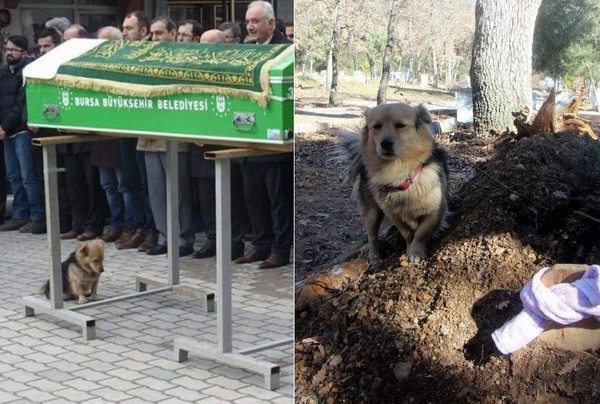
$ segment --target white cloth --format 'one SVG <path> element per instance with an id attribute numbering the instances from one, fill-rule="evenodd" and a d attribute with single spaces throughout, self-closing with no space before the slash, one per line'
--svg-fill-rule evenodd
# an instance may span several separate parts
<path id="1" fill-rule="evenodd" d="M 94 39 L 72 38 L 46 53 L 24 67 L 23 72 L 24 81 L 28 78 L 32 78 L 49 80 L 55 77 L 60 66 L 78 57 L 106 41 L 103 39 Z"/>
<path id="2" fill-rule="evenodd" d="M 493 333 L 492 337 L 498 349 L 504 354 L 509 354 L 523 347 L 534 339 L 553 322 L 565 325 L 571 324 L 590 317 L 600 320 L 600 265 L 591 265 L 581 278 L 571 283 L 563 283 L 547 287 L 541 282 L 541 277 L 550 268 L 544 268 L 534 275 L 533 279 L 525 285 L 520 295 L 524 307 L 523 311 Z"/>

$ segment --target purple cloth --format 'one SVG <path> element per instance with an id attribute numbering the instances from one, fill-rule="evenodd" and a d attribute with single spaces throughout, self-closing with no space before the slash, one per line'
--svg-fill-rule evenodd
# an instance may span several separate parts
<path id="1" fill-rule="evenodd" d="M 571 324 L 590 317 L 600 320 L 600 266 L 592 265 L 586 271 L 581 278 L 571 283 L 563 283 L 547 287 L 541 282 L 541 277 L 550 268 L 544 268 L 534 275 L 533 279 L 525 285 L 520 295 L 524 308 L 522 312 L 494 332 L 492 337 L 498 349 L 504 354 L 509 354 L 525 346 L 534 339 L 553 322 L 565 325 Z"/>

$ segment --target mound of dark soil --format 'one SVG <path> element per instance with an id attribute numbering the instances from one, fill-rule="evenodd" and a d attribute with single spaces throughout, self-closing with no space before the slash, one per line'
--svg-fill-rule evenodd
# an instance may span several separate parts
<path id="1" fill-rule="evenodd" d="M 384 271 L 364 275 L 358 282 L 348 285 L 329 299 L 298 313 L 296 319 L 296 394 L 298 402 L 437 402 L 441 401 L 490 402 L 597 402 L 600 396 L 600 352 L 574 352 L 548 348 L 536 341 L 510 356 L 498 355 L 489 339 L 491 333 L 521 310 L 519 291 L 540 268 L 560 262 L 594 264 L 600 261 L 600 236 L 600 144 L 576 133 L 567 132 L 508 141 L 490 151 L 470 139 L 457 139 L 455 134 L 440 141 L 450 154 L 452 193 L 450 206 L 453 213 L 450 228 L 431 245 L 434 256 L 426 262 L 413 266 L 401 254 L 404 247 L 398 238 L 388 245 Z M 321 192 L 333 197 L 338 194 L 339 184 L 320 181 Z M 304 181 L 304 189 L 297 190 L 297 203 L 300 213 L 309 211 L 301 194 L 312 188 Z M 355 204 L 346 201 L 326 199 L 337 208 Z M 336 216 L 321 205 L 312 211 Z M 297 174 L 304 174 L 303 161 L 297 161 Z M 335 221 L 328 216 L 327 227 L 335 227 Z M 303 258 L 297 242 L 297 263 Z M 352 241 L 339 238 L 337 242 L 348 245 Z"/>

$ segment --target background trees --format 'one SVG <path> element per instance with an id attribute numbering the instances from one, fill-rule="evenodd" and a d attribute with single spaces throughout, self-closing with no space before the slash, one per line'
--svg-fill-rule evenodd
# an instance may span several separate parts
<path id="1" fill-rule="evenodd" d="M 383 55 L 388 41 L 388 24 L 392 2 L 388 0 L 357 1 L 351 0 L 296 0 L 296 35 L 297 69 L 303 73 L 318 72 L 327 68 L 328 53 L 335 22 L 334 16 L 336 3 L 340 3 L 344 11 L 338 20 L 340 49 L 338 57 L 338 69 L 347 72 L 359 71 L 367 75 L 370 80 L 381 76 Z M 461 74 L 468 74 L 474 27 L 474 2 L 470 0 L 397 0 L 394 7 L 398 13 L 397 23 L 392 26 L 394 30 L 394 57 L 391 61 L 391 72 L 404 72 L 406 77 L 415 80 L 423 73 L 435 74 L 435 80 L 450 84 Z"/>
<path id="2" fill-rule="evenodd" d="M 597 38 L 600 33 L 600 27 L 598 20 L 600 9 L 598 0 L 543 0 L 540 6 L 534 32 L 533 51 L 533 67 L 535 71 L 543 72 L 547 75 L 553 77 L 556 83 L 562 76 L 569 84 L 575 77 L 588 76 L 588 67 L 592 69 L 595 74 L 599 73 L 600 45 Z"/>
<path id="3" fill-rule="evenodd" d="M 430 86 L 451 89 L 461 77 L 470 77 L 473 91 L 475 130 L 480 134 L 492 130 L 501 131 L 512 124 L 512 113 L 531 103 L 533 72 L 539 77 L 550 76 L 569 86 L 575 82 L 595 85 L 600 75 L 600 0 L 505 0 L 296 0 L 296 34 L 297 70 L 307 74 L 326 70 L 330 52 L 335 49 L 336 71 L 352 74 L 357 71 L 363 73 L 366 80 L 381 80 L 378 94 L 370 95 L 381 103 L 385 98 L 387 79 L 417 83 L 422 73 L 428 73 Z M 330 99 L 330 104 L 335 104 L 335 84 Z M 336 18 L 336 10 L 343 10 Z"/>

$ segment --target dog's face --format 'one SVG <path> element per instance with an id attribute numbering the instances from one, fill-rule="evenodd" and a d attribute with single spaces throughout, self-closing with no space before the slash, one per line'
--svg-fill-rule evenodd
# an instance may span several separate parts
<path id="1" fill-rule="evenodd" d="M 82 243 L 76 251 L 76 258 L 79 265 L 85 270 L 89 272 L 92 272 L 98 275 L 104 271 L 103 265 L 104 255 L 104 244 L 102 240 L 94 240 Z"/>
<path id="2" fill-rule="evenodd" d="M 415 156 L 430 152 L 432 145 L 432 138 L 427 125 L 432 122 L 430 115 L 423 106 L 413 107 L 409 105 L 400 103 L 393 104 L 382 104 L 367 111 L 365 115 L 366 119 L 366 124 L 362 131 L 362 142 L 363 148 L 371 149 L 384 159 L 394 159 L 408 154 Z"/>

